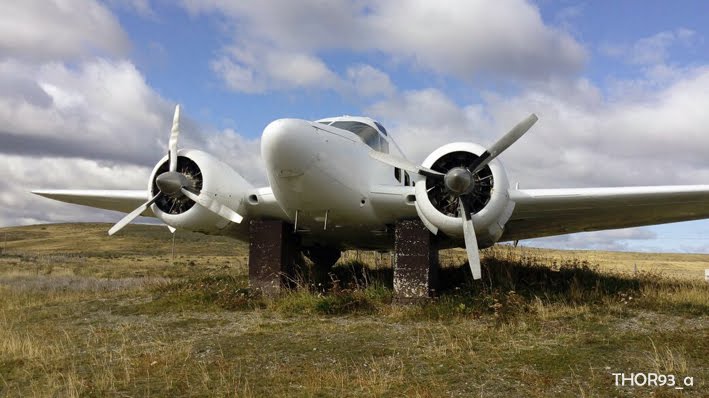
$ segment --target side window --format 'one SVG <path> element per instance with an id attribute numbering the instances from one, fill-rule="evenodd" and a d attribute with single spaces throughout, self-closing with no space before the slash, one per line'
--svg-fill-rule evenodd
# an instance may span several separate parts
<path id="1" fill-rule="evenodd" d="M 394 175 L 397 181 L 401 182 L 401 169 L 397 168 L 395 168 L 394 171 Z"/>
<path id="2" fill-rule="evenodd" d="M 382 137 L 380 137 L 380 152 L 387 153 L 389 153 L 389 146 L 387 140 Z"/>
<path id="3" fill-rule="evenodd" d="M 404 172 L 404 184 L 405 186 L 409 186 L 411 181 L 408 172 Z"/>

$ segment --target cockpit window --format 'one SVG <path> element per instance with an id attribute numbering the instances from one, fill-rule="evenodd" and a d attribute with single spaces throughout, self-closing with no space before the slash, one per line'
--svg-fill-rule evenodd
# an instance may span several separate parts
<path id="1" fill-rule="evenodd" d="M 330 125 L 332 123 L 329 121 L 318 121 L 317 123 L 326 125 Z"/>
<path id="2" fill-rule="evenodd" d="M 373 128 L 368 125 L 364 123 L 353 121 L 337 121 L 331 124 L 335 127 L 353 132 L 354 133 L 363 138 L 377 132 Z"/>
<path id="3" fill-rule="evenodd" d="M 374 122 L 375 124 L 384 135 L 387 136 L 388 134 L 386 130 L 380 123 L 376 122 Z"/>
<path id="4" fill-rule="evenodd" d="M 358 135 L 362 139 L 365 144 L 378 151 L 388 153 L 388 144 L 385 139 L 381 137 L 378 131 L 372 127 L 364 123 L 353 121 L 336 121 L 331 124 L 331 126 L 350 131 Z"/>

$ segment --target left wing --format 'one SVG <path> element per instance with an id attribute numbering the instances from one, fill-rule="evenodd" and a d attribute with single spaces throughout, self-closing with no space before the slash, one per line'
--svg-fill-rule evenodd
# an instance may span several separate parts
<path id="1" fill-rule="evenodd" d="M 38 190 L 32 191 L 32 193 L 55 200 L 92 207 L 129 213 L 141 205 L 149 199 L 146 190 L 141 190 Z M 153 213 L 149 208 L 140 214 L 146 216 L 154 217 Z"/>
<path id="2" fill-rule="evenodd" d="M 516 203 L 513 214 L 505 226 L 505 230 L 499 241 L 519 240 L 579 232 L 624 228 L 709 218 L 709 185 L 695 185 L 693 186 L 673 186 L 561 189 L 510 190 L 510 199 Z"/>

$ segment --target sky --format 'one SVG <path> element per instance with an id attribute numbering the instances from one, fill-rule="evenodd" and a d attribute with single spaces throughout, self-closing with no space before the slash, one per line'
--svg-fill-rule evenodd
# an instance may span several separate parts
<path id="1" fill-rule="evenodd" d="M 261 130 L 272 120 L 284 117 L 314 119 L 345 114 L 370 116 L 382 122 L 410 159 L 420 161 L 439 146 L 452 141 L 470 141 L 488 146 L 531 112 L 541 118 L 532 130 L 500 157 L 511 181 L 525 188 L 709 184 L 709 175 L 709 3 L 702 1 L 491 1 L 264 0 L 260 1 L 196 0 L 28 0 L 2 3 L 0 12 L 0 226 L 79 221 L 116 222 L 120 214 L 60 203 L 29 194 L 36 188 L 115 189 L 146 189 L 151 168 L 165 154 L 174 104 L 183 105 L 181 146 L 201 149 L 218 156 L 255 185 L 267 185 L 259 150 Z M 668 225 L 568 235 L 520 242 L 530 246 L 581 249 L 709 253 L 709 220 Z"/>

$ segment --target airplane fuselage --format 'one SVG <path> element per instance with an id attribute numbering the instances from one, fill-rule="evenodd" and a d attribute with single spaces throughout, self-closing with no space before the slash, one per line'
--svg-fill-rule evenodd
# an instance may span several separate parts
<path id="1" fill-rule="evenodd" d="M 414 189 L 409 176 L 402 171 L 373 160 L 368 153 L 374 149 L 368 145 L 355 133 L 320 122 L 314 122 L 296 119 L 279 119 L 269 124 L 262 134 L 261 151 L 270 185 L 275 198 L 306 244 L 315 242 L 347 247 L 355 244 L 359 247 L 384 248 L 391 247 L 392 241 L 391 227 L 397 219 L 417 217 L 413 199 Z M 379 136 L 375 137 L 388 145 L 390 139 L 376 129 Z"/>

